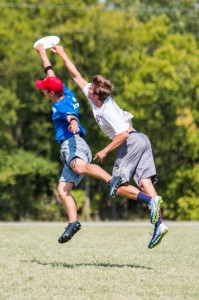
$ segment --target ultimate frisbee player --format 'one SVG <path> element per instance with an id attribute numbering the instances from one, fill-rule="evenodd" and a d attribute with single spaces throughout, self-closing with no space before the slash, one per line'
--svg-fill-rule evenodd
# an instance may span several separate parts
<path id="1" fill-rule="evenodd" d="M 95 164 L 90 164 L 92 157 L 90 149 L 84 138 L 84 129 L 81 124 L 78 116 L 79 104 L 73 92 L 67 88 L 65 84 L 63 84 L 60 78 L 56 77 L 51 64 L 48 58 L 43 44 L 38 44 L 35 48 L 40 55 L 43 62 L 44 70 L 47 76 L 44 80 L 36 80 L 36 87 L 42 91 L 46 99 L 53 101 L 52 110 L 52 118 L 56 134 L 56 140 L 61 147 L 60 154 L 64 167 L 58 185 L 58 196 L 63 204 L 68 217 L 69 223 L 65 230 L 59 239 L 59 243 L 65 243 L 69 241 L 77 231 L 81 230 L 81 225 L 77 218 L 77 208 L 75 200 L 71 194 L 71 190 L 76 187 L 85 175 L 88 175 L 108 183 L 110 187 L 110 194 L 114 194 L 121 180 L 119 176 L 114 177 L 114 178 L 99 166 Z"/>
<path id="2" fill-rule="evenodd" d="M 112 83 L 101 75 L 97 75 L 93 77 L 90 83 L 89 83 L 84 79 L 70 59 L 69 59 L 62 46 L 57 45 L 50 49 L 62 58 L 72 78 L 81 89 L 87 98 L 92 108 L 95 120 L 101 129 L 112 141 L 103 149 L 96 154 L 94 158 L 100 162 L 113 150 L 117 148 L 117 153 L 114 164 L 112 174 L 114 176 L 121 176 L 122 180 L 120 186 L 115 192 L 119 195 L 142 202 L 146 203 L 151 211 L 151 223 L 154 224 L 154 232 L 151 240 L 148 246 L 151 249 L 158 245 L 163 237 L 168 231 L 167 227 L 162 221 L 160 206 L 162 202 L 162 198 L 157 195 L 154 185 L 158 180 L 150 142 L 148 138 L 145 134 L 138 132 L 133 128 L 131 120 L 132 116 L 131 114 L 122 110 L 110 96 L 114 88 Z M 140 190 L 134 187 L 129 184 L 131 176 L 133 178 Z M 149 195 L 153 196 L 153 198 L 148 196 Z"/>

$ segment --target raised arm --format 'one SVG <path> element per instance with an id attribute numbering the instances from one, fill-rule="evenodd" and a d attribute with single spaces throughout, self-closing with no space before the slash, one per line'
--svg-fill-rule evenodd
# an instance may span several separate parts
<path id="1" fill-rule="evenodd" d="M 43 64 L 45 73 L 46 73 L 48 77 L 51 76 L 55 76 L 55 74 L 52 67 L 51 63 L 46 53 L 46 51 L 42 44 L 38 44 L 36 48 L 36 51 L 40 54 Z"/>
<path id="2" fill-rule="evenodd" d="M 58 55 L 62 58 L 70 74 L 73 79 L 82 90 L 84 87 L 88 82 L 85 80 L 77 69 L 76 67 L 69 58 L 65 52 L 62 46 L 58 45 L 51 48 L 51 52 L 52 51 Z"/>

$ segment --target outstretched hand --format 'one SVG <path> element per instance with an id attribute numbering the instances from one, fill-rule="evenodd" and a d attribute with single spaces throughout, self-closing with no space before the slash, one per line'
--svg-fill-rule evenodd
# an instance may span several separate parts
<path id="1" fill-rule="evenodd" d="M 35 48 L 38 53 L 40 53 L 44 51 L 45 52 L 46 51 L 42 43 L 39 44 L 35 47 L 37 48 Z"/>
<path id="2" fill-rule="evenodd" d="M 50 50 L 58 55 L 62 57 L 65 52 L 64 53 L 64 49 L 63 46 L 59 45 L 54 45 Z"/>
<path id="3" fill-rule="evenodd" d="M 104 149 L 100 151 L 101 152 L 96 153 L 93 160 L 97 160 L 98 162 L 102 162 L 104 158 L 108 155 L 108 152 Z"/>

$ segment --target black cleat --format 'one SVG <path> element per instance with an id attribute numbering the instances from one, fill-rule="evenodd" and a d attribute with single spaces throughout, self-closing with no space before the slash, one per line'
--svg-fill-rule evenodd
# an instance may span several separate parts
<path id="1" fill-rule="evenodd" d="M 74 234 L 78 232 L 81 228 L 81 224 L 77 221 L 76 221 L 72 223 L 69 223 L 67 227 L 66 227 L 64 232 L 60 237 L 58 241 L 60 243 L 65 243 L 69 241 L 70 241 Z"/>
<path id="2" fill-rule="evenodd" d="M 122 181 L 122 180 L 121 176 L 115 176 L 117 177 L 113 177 L 109 182 L 110 190 L 110 197 L 114 198 L 116 195 L 117 190 L 120 185 Z"/>

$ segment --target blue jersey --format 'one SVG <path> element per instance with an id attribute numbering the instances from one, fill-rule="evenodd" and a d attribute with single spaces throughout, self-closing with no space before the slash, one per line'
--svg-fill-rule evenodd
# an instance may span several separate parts
<path id="1" fill-rule="evenodd" d="M 54 126 L 56 133 L 56 140 L 60 145 L 62 140 L 65 140 L 69 138 L 74 135 L 74 133 L 69 131 L 68 128 L 70 124 L 67 120 L 67 116 L 70 115 L 74 115 L 76 118 L 78 122 L 79 131 L 75 133 L 79 133 L 81 137 L 84 137 L 85 130 L 84 129 L 81 125 L 81 124 L 78 117 L 79 105 L 73 92 L 67 88 L 65 84 L 64 83 L 64 88 L 63 92 L 65 97 L 59 101 L 54 103 L 52 107 L 52 111 L 53 113 L 52 118 Z"/>

